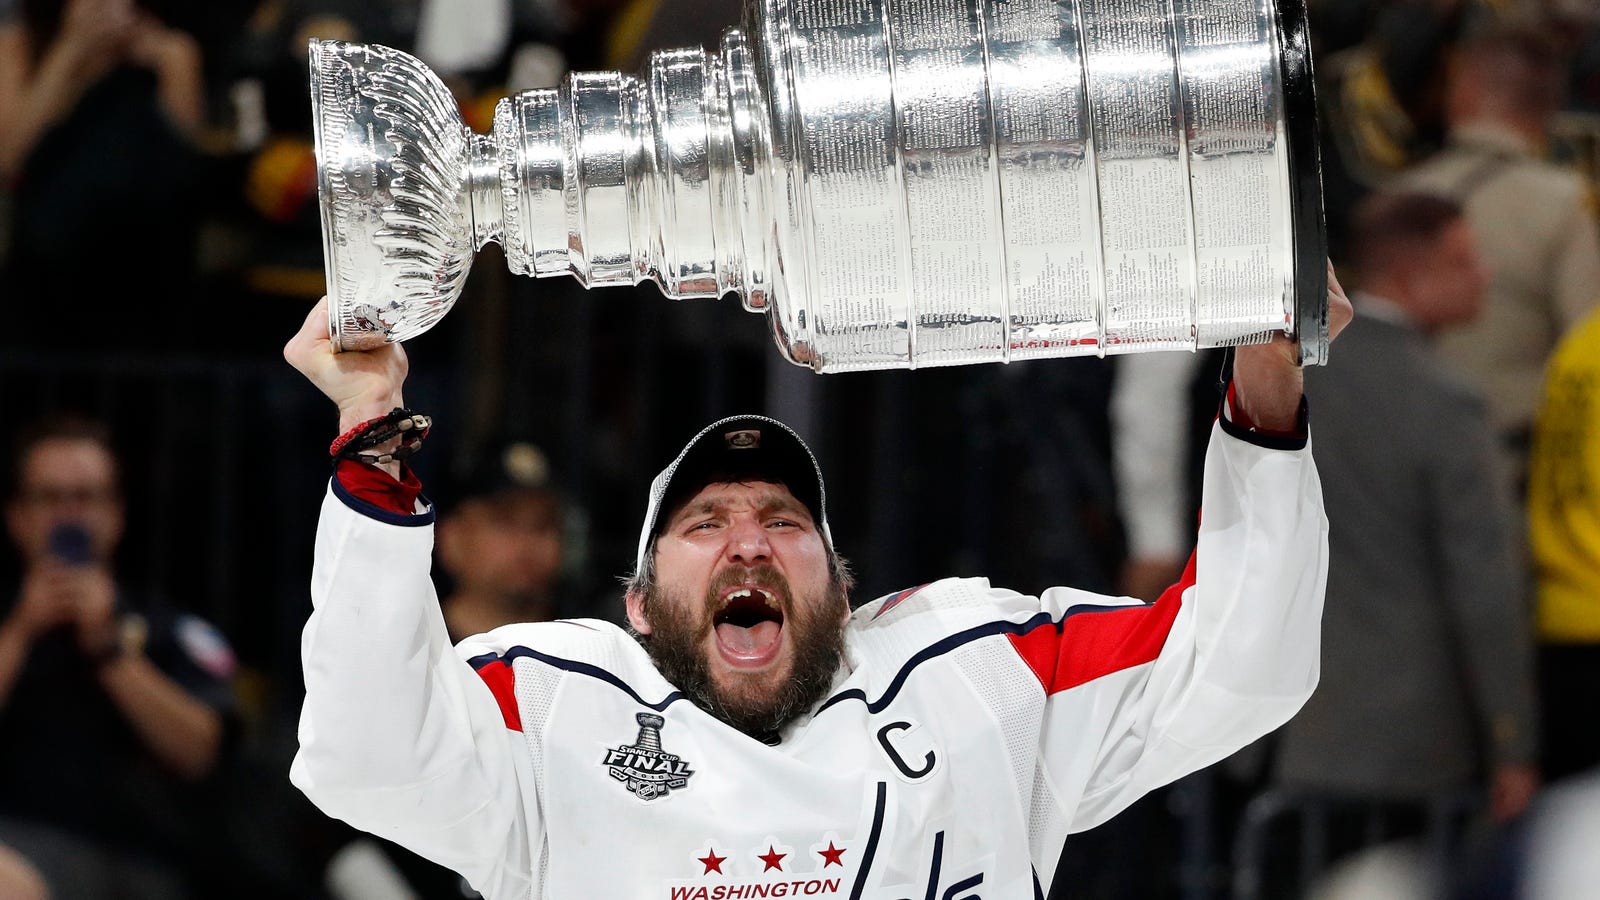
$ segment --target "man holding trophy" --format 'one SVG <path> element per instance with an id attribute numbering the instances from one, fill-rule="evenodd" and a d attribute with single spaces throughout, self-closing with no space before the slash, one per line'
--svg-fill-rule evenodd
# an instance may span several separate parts
<path id="1" fill-rule="evenodd" d="M 1299 366 L 1319 360 L 1352 313 L 1323 258 L 1302 8 L 1231 0 L 1170 4 L 1156 14 L 1110 0 L 922 3 L 812 1 L 752 4 L 715 59 L 700 50 L 656 54 L 648 78 L 586 74 L 503 102 L 493 138 L 452 123 L 427 70 L 386 49 L 315 44 L 312 57 L 330 294 L 285 348 L 285 357 L 338 406 L 342 429 L 319 531 L 303 657 L 307 692 L 292 780 L 325 811 L 462 873 L 485 897 L 1044 897 L 1066 836 L 1104 822 L 1148 791 L 1226 756 L 1292 717 L 1316 685 L 1327 537 Z M 820 372 L 1238 344 L 1232 378 L 1210 439 L 1198 546 L 1182 579 L 1153 604 L 1056 587 L 1029 597 L 972 578 L 936 581 L 852 607 L 849 571 L 831 542 L 822 474 L 808 447 L 784 424 L 755 415 L 705 427 L 652 483 L 626 602 L 628 630 L 595 619 L 510 625 L 450 647 L 429 575 L 433 512 L 404 459 L 421 446 L 430 419 L 403 406 L 407 356 L 395 342 L 427 328 L 453 304 L 473 251 L 488 240 L 504 241 L 514 271 L 574 275 L 592 285 L 654 279 L 673 297 L 739 292 L 749 310 L 767 313 L 782 353 Z"/>

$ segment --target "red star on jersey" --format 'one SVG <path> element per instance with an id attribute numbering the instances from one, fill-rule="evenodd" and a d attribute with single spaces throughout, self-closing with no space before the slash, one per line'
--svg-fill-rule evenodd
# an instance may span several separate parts
<path id="1" fill-rule="evenodd" d="M 763 872 L 775 869 L 782 872 L 781 860 L 788 854 L 777 853 L 770 844 L 768 854 L 760 855 L 757 858 L 762 860 L 765 864 Z"/>
<path id="2" fill-rule="evenodd" d="M 842 867 L 842 856 L 846 848 L 836 848 L 831 840 L 827 850 L 816 851 L 824 858 L 824 868 L 831 865 L 838 865 Z"/>
<path id="3" fill-rule="evenodd" d="M 714 848 L 710 848 L 706 857 L 697 858 L 704 866 L 704 870 L 703 874 L 709 874 L 714 871 L 723 875 L 721 865 L 726 859 L 726 857 L 716 856 Z"/>

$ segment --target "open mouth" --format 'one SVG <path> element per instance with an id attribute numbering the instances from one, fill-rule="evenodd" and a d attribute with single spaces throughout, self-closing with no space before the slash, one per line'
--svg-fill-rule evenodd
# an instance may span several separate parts
<path id="1" fill-rule="evenodd" d="M 719 650 L 726 661 L 738 668 L 757 668 L 768 664 L 776 657 L 781 644 L 784 617 L 776 596 L 770 590 L 754 585 L 741 585 L 731 588 L 722 595 L 720 607 L 713 617 L 713 625 Z"/>

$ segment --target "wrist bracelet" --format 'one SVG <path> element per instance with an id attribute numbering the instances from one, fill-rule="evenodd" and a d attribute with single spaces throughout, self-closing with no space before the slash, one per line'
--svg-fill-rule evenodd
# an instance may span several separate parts
<path id="1" fill-rule="evenodd" d="M 413 410 L 397 407 L 384 416 L 369 419 L 344 433 L 330 445 L 329 452 L 333 459 L 349 459 L 365 463 L 379 465 L 406 459 L 416 452 L 431 430 L 431 418 Z M 396 439 L 400 441 L 393 449 L 378 453 L 365 452 Z"/>

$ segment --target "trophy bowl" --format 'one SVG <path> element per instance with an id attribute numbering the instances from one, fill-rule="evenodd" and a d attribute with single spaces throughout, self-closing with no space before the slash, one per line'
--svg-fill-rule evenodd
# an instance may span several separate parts
<path id="1" fill-rule="evenodd" d="M 458 299 L 475 253 L 485 242 L 474 238 L 489 223 L 478 220 L 492 211 L 473 209 L 470 185 L 473 138 L 461 122 L 454 97 L 432 72 L 408 55 L 381 46 L 312 41 L 310 48 L 313 75 L 312 93 L 324 256 L 330 297 L 330 334 L 337 349 L 360 350 L 413 337 L 432 327 Z M 496 170 L 493 191 L 500 191 Z"/>

